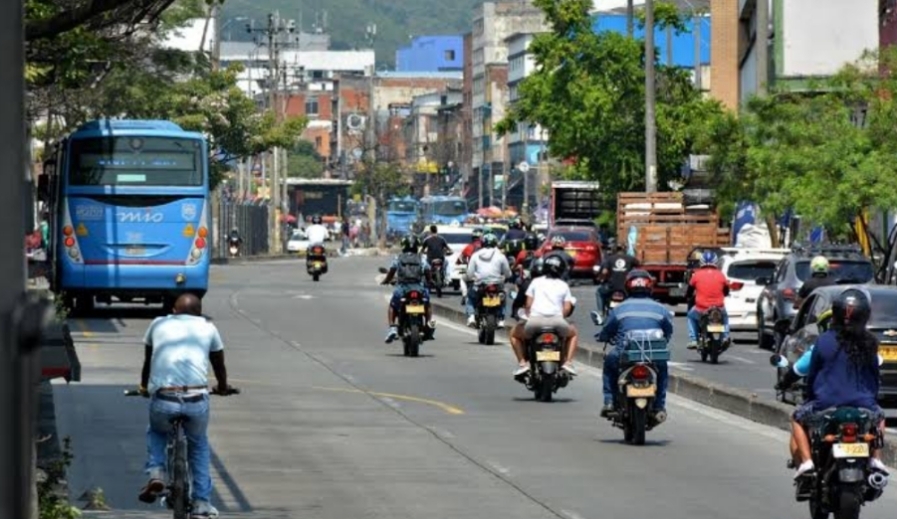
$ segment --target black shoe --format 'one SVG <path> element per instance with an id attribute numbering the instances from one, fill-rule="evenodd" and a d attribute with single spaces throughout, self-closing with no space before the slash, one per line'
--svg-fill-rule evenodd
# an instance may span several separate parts
<path id="1" fill-rule="evenodd" d="M 614 413 L 614 408 L 612 404 L 605 404 L 602 408 L 600 415 L 603 418 L 608 418 L 610 414 Z"/>

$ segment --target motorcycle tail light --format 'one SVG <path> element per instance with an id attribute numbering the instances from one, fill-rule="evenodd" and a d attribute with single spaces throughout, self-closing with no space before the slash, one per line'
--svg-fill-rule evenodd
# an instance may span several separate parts
<path id="1" fill-rule="evenodd" d="M 539 342 L 543 344 L 552 344 L 556 342 L 556 337 L 554 334 L 547 333 L 543 334 L 539 337 Z"/>
<path id="2" fill-rule="evenodd" d="M 857 438 L 857 434 L 858 428 L 857 424 L 853 423 L 849 423 L 841 425 L 841 440 L 844 442 L 856 442 Z"/>
<path id="3" fill-rule="evenodd" d="M 412 291 L 411 293 L 410 291 L 409 297 L 412 299 L 416 299 L 419 297 L 419 293 L 416 291 Z"/>
<path id="4" fill-rule="evenodd" d="M 636 365 L 630 372 L 632 377 L 637 380 L 646 380 L 649 376 L 649 372 L 648 368 L 643 365 Z"/>
<path id="5" fill-rule="evenodd" d="M 498 289 L 497 285 L 488 285 L 486 290 L 490 293 L 494 293 L 498 291 Z"/>

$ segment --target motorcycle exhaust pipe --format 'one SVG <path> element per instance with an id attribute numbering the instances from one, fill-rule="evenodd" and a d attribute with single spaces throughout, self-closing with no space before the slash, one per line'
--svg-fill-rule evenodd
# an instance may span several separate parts
<path id="1" fill-rule="evenodd" d="M 889 476 L 881 472 L 876 471 L 868 476 L 868 484 L 873 488 L 877 490 L 883 490 L 887 485 L 889 480 Z"/>

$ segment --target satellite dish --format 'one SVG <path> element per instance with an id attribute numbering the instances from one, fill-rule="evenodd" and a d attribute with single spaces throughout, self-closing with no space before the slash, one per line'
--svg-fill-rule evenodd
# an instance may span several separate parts
<path id="1" fill-rule="evenodd" d="M 528 163 L 529 162 L 523 161 L 517 166 L 518 170 L 525 174 L 529 171 L 530 167 Z"/>

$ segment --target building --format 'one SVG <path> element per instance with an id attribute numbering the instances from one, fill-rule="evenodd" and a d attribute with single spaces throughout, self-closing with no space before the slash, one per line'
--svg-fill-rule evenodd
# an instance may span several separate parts
<path id="1" fill-rule="evenodd" d="M 452 170 L 460 158 L 462 145 L 461 136 L 462 123 L 460 109 L 463 97 L 460 85 L 450 85 L 445 89 L 415 96 L 410 105 L 410 112 L 404 122 L 404 135 L 406 163 L 415 174 L 416 193 L 426 195 L 447 189 L 452 184 Z"/>
<path id="2" fill-rule="evenodd" d="M 473 84 L 472 43 L 472 32 L 467 32 L 463 38 L 463 73 L 461 114 L 462 122 L 462 140 L 463 144 L 460 168 L 462 176 L 465 182 L 464 192 L 469 194 L 469 181 L 471 174 L 473 151 L 473 117 L 472 106 Z"/>
<path id="3" fill-rule="evenodd" d="M 504 2 L 485 2 L 475 11 L 471 45 L 471 67 L 472 153 L 470 170 L 474 176 L 472 188 L 476 190 L 480 201 L 487 205 L 493 204 L 496 177 L 503 178 L 510 167 L 506 139 L 499 139 L 493 129 L 495 124 L 504 118 L 506 112 L 508 72 L 508 49 L 505 39 L 513 33 L 536 33 L 548 30 L 543 12 L 528 1 Z"/>
<path id="4" fill-rule="evenodd" d="M 458 71 L 462 70 L 464 60 L 463 47 L 463 36 L 457 35 L 433 35 L 431 36 L 418 36 L 413 38 L 410 45 L 400 48 L 396 52 L 396 70 L 402 72 L 425 72 Z"/>

